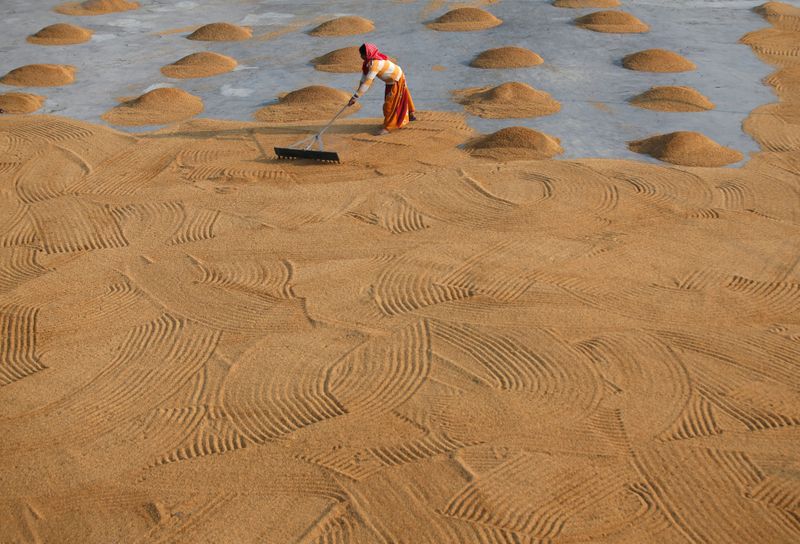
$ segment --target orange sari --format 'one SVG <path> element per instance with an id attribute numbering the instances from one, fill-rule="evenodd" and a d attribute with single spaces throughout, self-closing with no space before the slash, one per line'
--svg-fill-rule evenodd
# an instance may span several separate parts
<path id="1" fill-rule="evenodd" d="M 386 85 L 384 107 L 383 105 L 384 121 L 384 129 L 389 130 L 400 129 L 409 122 L 409 115 L 415 112 L 415 108 L 413 102 L 410 92 L 407 87 L 404 75 L 399 81 L 392 85 Z"/>

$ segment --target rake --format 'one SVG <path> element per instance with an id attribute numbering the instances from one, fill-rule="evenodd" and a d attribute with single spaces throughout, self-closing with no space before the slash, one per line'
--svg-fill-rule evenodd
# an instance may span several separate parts
<path id="1" fill-rule="evenodd" d="M 309 137 L 299 141 L 286 148 L 275 147 L 274 150 L 278 159 L 309 159 L 327 162 L 339 163 L 340 161 L 338 153 L 324 150 L 322 138 L 323 133 L 327 130 L 346 109 L 350 104 L 346 104 L 330 121 L 326 126 L 317 133 Z M 316 142 L 318 150 L 311 149 Z"/>

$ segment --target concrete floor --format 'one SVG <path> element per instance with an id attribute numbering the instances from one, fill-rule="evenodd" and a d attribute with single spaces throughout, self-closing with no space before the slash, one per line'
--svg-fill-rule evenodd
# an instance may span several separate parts
<path id="1" fill-rule="evenodd" d="M 720 143 L 747 153 L 759 148 L 741 129 L 742 120 L 758 105 L 775 101 L 772 91 L 760 82 L 772 70 L 737 41 L 746 33 L 767 25 L 752 9 L 762 1 L 726 0 L 625 0 L 621 9 L 632 13 L 651 26 L 650 33 L 629 35 L 596 33 L 573 26 L 572 19 L 594 10 L 555 9 L 549 0 L 505 0 L 485 8 L 506 21 L 501 26 L 479 32 L 433 32 L 421 23 L 442 14 L 444 7 L 430 12 L 428 0 L 409 1 L 385 0 L 271 0 L 194 0 L 188 1 L 140 0 L 140 10 L 94 17 L 69 17 L 52 12 L 55 1 L 4 0 L 4 19 L 0 25 L 0 73 L 30 63 L 60 63 L 78 66 L 77 83 L 61 88 L 29 89 L 49 97 L 43 111 L 96 122 L 122 96 L 135 96 L 158 86 L 177 86 L 202 97 L 207 107 L 203 117 L 250 120 L 253 113 L 281 93 L 312 84 L 324 84 L 350 91 L 357 85 L 358 74 L 334 74 L 316 71 L 308 60 L 335 49 L 371 40 L 400 61 L 419 109 L 462 110 L 450 97 L 450 90 L 520 80 L 552 94 L 563 105 L 560 114 L 536 119 L 489 120 L 469 117 L 470 124 L 484 133 L 515 124 L 531 127 L 561 138 L 566 158 L 588 157 L 648 159 L 628 151 L 625 142 L 658 133 L 682 130 L 699 130 Z M 696 88 L 718 105 L 714 111 L 699 113 L 661 113 L 630 107 L 625 100 L 655 85 L 688 85 Z M 159 68 L 190 53 L 204 50 L 214 51 L 235 57 L 241 64 L 235 72 L 205 79 L 172 80 L 161 75 Z M 297 24 L 298 29 L 265 41 L 217 43 L 185 40 L 186 32 L 158 35 L 162 31 L 220 21 L 252 26 L 256 36 Z M 620 59 L 628 53 L 655 47 L 675 50 L 699 65 L 696 72 L 673 74 L 638 73 L 621 68 Z M 467 65 L 479 51 L 504 45 L 528 47 L 546 59 L 542 66 L 518 70 L 478 70 Z M 55 22 L 72 22 L 96 32 L 90 43 L 66 47 L 46 47 L 28 44 L 24 37 Z M 315 38 L 306 33 L 316 21 L 347 14 L 364 16 L 376 22 L 376 31 L 367 35 L 335 38 Z M 366 96 L 359 117 L 379 117 L 383 90 L 379 85 Z M 432 71 L 434 65 L 446 65 L 446 72 Z M 29 90 L 0 86 L 0 91 Z"/>

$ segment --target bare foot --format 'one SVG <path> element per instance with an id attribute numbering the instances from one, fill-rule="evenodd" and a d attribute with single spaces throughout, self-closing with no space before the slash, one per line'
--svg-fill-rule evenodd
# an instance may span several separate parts
<path id="1" fill-rule="evenodd" d="M 389 132 L 386 128 L 382 129 L 376 134 L 379 135 L 384 135 L 389 134 Z"/>
<path id="2" fill-rule="evenodd" d="M 414 113 L 410 113 L 409 116 L 409 120 L 412 121 L 412 122 L 417 120 L 417 118 L 415 114 Z"/>

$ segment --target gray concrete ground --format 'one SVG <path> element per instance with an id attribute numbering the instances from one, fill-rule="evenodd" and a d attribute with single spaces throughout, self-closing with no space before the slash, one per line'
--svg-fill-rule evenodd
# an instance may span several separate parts
<path id="1" fill-rule="evenodd" d="M 484 133 L 513 125 L 527 126 L 560 137 L 567 157 L 644 158 L 627 150 L 626 141 L 675 130 L 696 130 L 745 153 L 757 150 L 757 144 L 740 129 L 742 121 L 756 106 L 776 100 L 771 90 L 760 81 L 772 70 L 737 41 L 746 33 L 767 25 L 752 9 L 761 1 L 729 0 L 625 0 L 621 8 L 651 25 L 650 33 L 629 35 L 596 33 L 573 26 L 572 19 L 594 10 L 555 9 L 549 0 L 505 0 L 485 8 L 504 20 L 503 26 L 476 32 L 435 32 L 422 25 L 445 10 L 428 11 L 429 1 L 365 0 L 190 0 L 186 1 L 140 0 L 140 10 L 93 17 L 68 17 L 51 11 L 59 2 L 47 0 L 4 0 L 0 30 L 0 74 L 31 62 L 73 64 L 79 68 L 76 84 L 59 88 L 23 89 L 0 86 L 0 91 L 27 90 L 48 96 L 44 111 L 100 123 L 100 115 L 116 104 L 118 97 L 138 95 L 157 86 L 177 86 L 202 97 L 207 107 L 203 117 L 250 120 L 253 113 L 280 93 L 315 83 L 351 90 L 357 85 L 358 74 L 334 74 L 316 71 L 308 61 L 331 50 L 372 40 L 403 65 L 418 109 L 461 110 L 450 98 L 450 90 L 520 80 L 548 92 L 563 104 L 560 114 L 536 119 L 491 120 L 469 117 L 470 124 Z M 632 108 L 625 100 L 655 85 L 688 85 L 696 88 L 718 105 L 714 111 L 699 113 L 663 113 Z M 174 81 L 161 75 L 159 68 L 193 52 L 204 50 L 230 55 L 241 63 L 237 71 L 211 78 Z M 225 42 L 197 42 L 184 39 L 188 32 L 158 35 L 161 31 L 219 21 L 251 26 L 256 36 L 297 24 L 298 28 L 267 41 Z M 620 59 L 628 53 L 655 47 L 675 50 L 699 65 L 696 72 L 673 74 L 638 73 L 621 68 Z M 505 45 L 526 46 L 544 57 L 546 64 L 522 70 L 479 70 L 467 65 L 479 51 Z M 66 47 L 46 47 L 28 44 L 24 37 L 55 22 L 72 22 L 96 32 L 90 43 Z M 367 35 L 318 39 L 307 34 L 315 19 L 357 14 L 375 21 L 377 30 Z M 365 98 L 359 117 L 379 117 L 383 90 L 378 85 Z M 433 65 L 444 65 L 447 71 L 432 71 Z"/>

